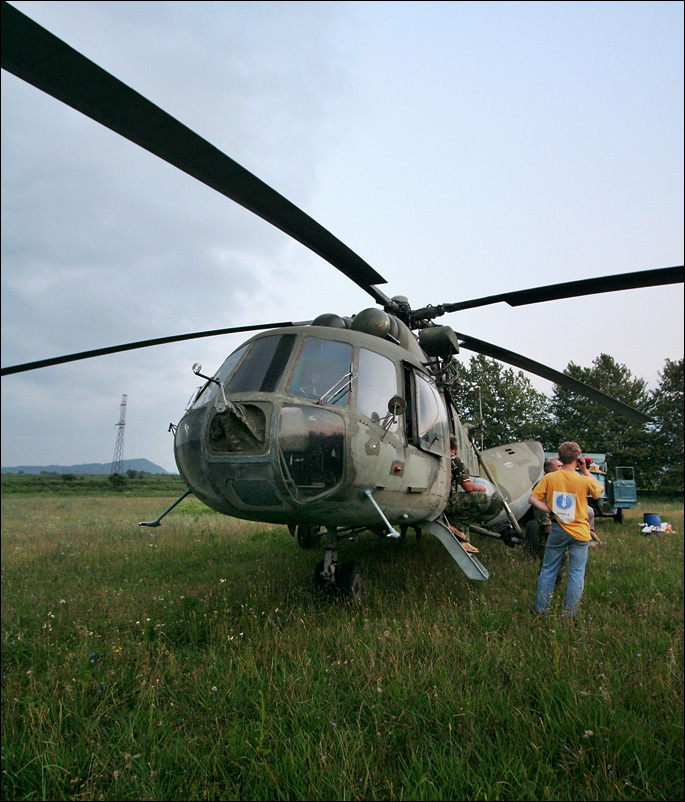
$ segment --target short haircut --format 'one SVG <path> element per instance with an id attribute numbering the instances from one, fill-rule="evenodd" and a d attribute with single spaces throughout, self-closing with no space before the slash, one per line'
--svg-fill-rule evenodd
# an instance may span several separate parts
<path id="1" fill-rule="evenodd" d="M 456 436 L 454 435 L 450 435 L 449 437 L 449 441 L 450 449 L 453 449 L 458 450 L 458 441 Z"/>
<path id="2" fill-rule="evenodd" d="M 564 466 L 572 463 L 579 457 L 582 452 L 582 450 L 576 442 L 570 441 L 566 441 L 559 446 L 559 458 Z"/>
<path id="3" fill-rule="evenodd" d="M 554 466 L 554 462 L 559 458 L 556 457 L 547 457 L 544 462 L 544 472 L 547 473 L 553 470 Z"/>

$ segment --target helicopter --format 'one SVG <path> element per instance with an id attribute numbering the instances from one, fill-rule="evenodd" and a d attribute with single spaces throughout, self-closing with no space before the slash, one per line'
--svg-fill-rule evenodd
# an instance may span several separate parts
<path id="1" fill-rule="evenodd" d="M 380 288 L 387 281 L 331 233 L 250 172 L 7 3 L 2 2 L 2 67 L 158 156 L 256 214 L 322 257 L 370 296 L 375 305 L 348 316 L 326 311 L 310 321 L 267 323 L 205 331 L 107 347 L 3 368 L 2 376 L 133 349 L 229 333 L 259 331 L 230 354 L 216 373 L 205 374 L 198 363 L 193 372 L 205 381 L 174 430 L 174 459 L 189 489 L 156 519 L 141 524 L 153 527 L 190 492 L 213 509 L 229 516 L 286 525 L 302 547 L 322 539 L 326 552 L 314 571 L 315 585 L 357 600 L 362 594 L 361 567 L 353 561 L 338 565 L 338 542 L 370 530 L 391 538 L 402 537 L 409 527 L 437 536 L 469 579 L 487 580 L 488 571 L 454 534 L 444 513 L 451 495 L 449 437 L 455 435 L 468 470 L 486 489 L 484 510 L 474 530 L 512 543 L 521 538 L 520 521 L 528 510 L 527 499 L 542 470 L 544 455 L 539 442 L 510 443 L 480 453 L 459 415 L 451 364 L 462 348 L 514 365 L 578 392 L 618 413 L 645 422 L 646 416 L 603 393 L 528 358 L 435 322 L 442 315 L 502 302 L 515 306 L 592 294 L 683 282 L 683 266 L 622 274 L 413 309 L 407 297 L 386 295 Z"/>

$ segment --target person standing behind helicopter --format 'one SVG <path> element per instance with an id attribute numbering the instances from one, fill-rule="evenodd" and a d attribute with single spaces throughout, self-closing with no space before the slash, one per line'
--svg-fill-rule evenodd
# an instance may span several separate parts
<path id="1" fill-rule="evenodd" d="M 552 521 L 551 514 L 536 507 L 533 511 L 534 517 L 544 529 L 546 535 L 549 535 Z M 562 467 L 562 464 L 558 457 L 547 457 L 544 462 L 544 475 L 558 470 Z"/>
<path id="2" fill-rule="evenodd" d="M 558 573 L 564 554 L 569 552 L 569 574 L 564 604 L 564 613 L 572 618 L 577 612 L 584 589 L 584 577 L 588 554 L 588 546 L 592 539 L 588 519 L 588 494 L 597 499 L 603 492 L 603 486 L 591 476 L 585 461 L 580 458 L 582 451 L 578 443 L 566 441 L 559 448 L 559 457 L 562 463 L 561 469 L 547 474 L 535 485 L 528 502 L 538 509 L 551 513 L 553 518 L 537 585 L 535 607 L 536 613 L 543 613 L 549 610 Z M 582 475 L 576 472 L 577 467 Z"/>

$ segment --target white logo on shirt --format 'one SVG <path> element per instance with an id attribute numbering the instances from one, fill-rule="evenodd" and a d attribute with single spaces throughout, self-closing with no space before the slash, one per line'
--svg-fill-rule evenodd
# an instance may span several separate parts
<path id="1" fill-rule="evenodd" d="M 557 517 L 561 521 L 565 523 L 571 523 L 575 521 L 576 513 L 576 494 L 559 491 L 553 491 L 553 500 L 552 511 Z"/>

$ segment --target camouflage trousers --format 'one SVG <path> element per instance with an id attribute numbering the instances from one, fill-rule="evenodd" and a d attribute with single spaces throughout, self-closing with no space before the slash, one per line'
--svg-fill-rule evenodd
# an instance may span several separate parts
<path id="1" fill-rule="evenodd" d="M 445 513 L 450 521 L 459 528 L 473 524 L 478 524 L 482 522 L 490 505 L 490 501 L 486 493 L 480 492 L 454 492 L 450 495 L 445 509 Z"/>

